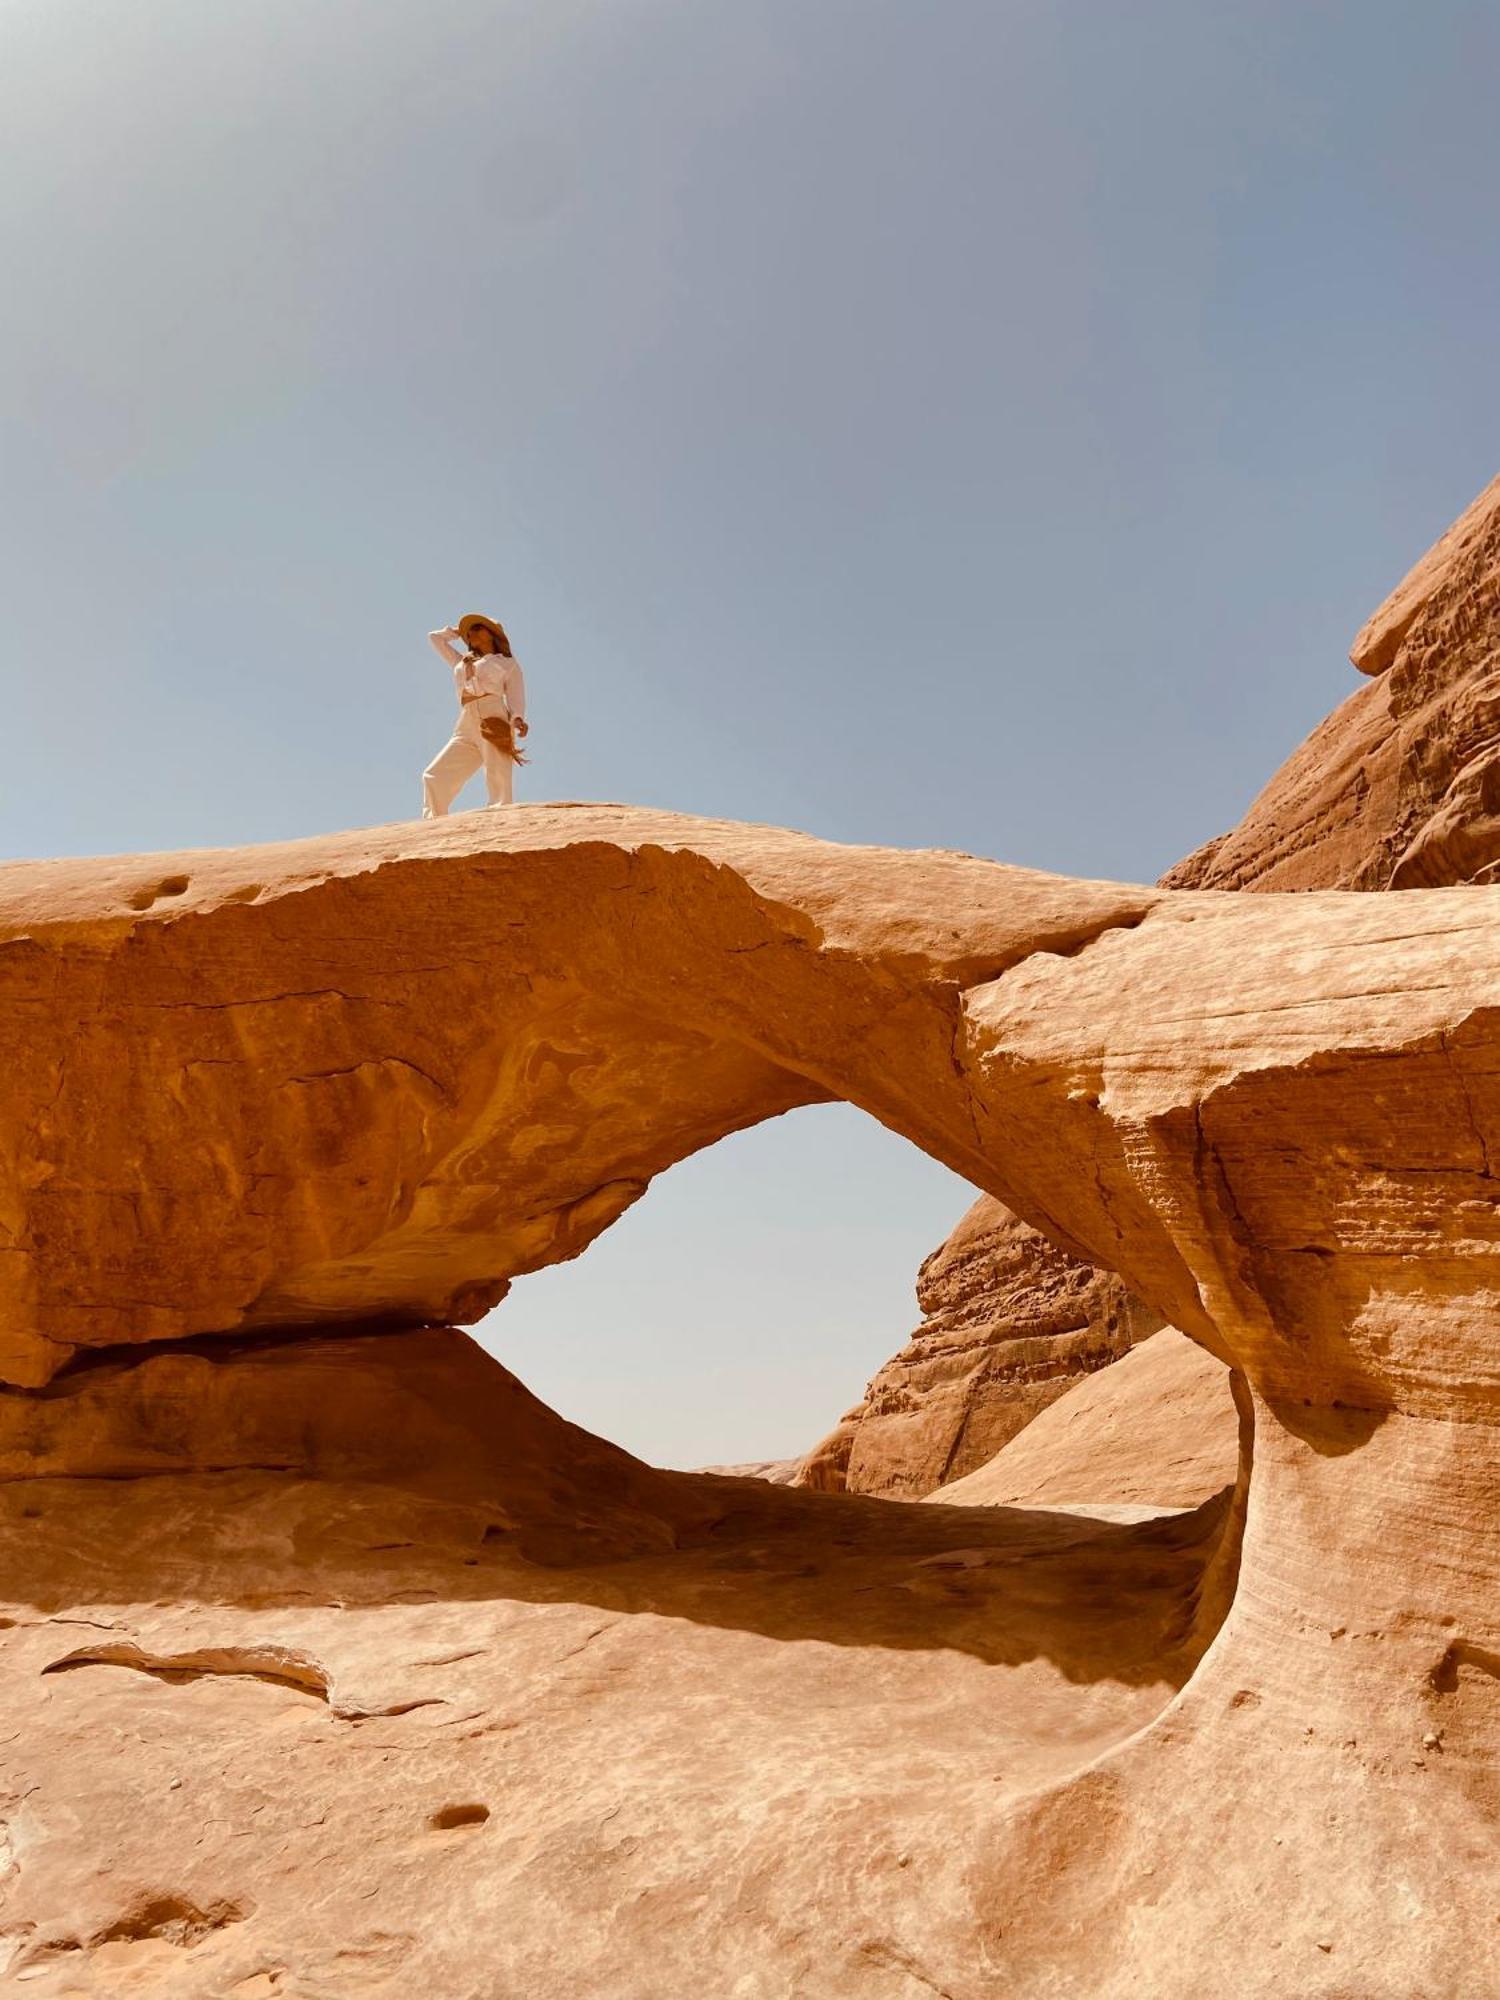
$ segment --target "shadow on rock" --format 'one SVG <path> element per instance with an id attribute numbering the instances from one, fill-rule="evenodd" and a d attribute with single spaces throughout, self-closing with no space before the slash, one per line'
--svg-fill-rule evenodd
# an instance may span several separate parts
<path id="1" fill-rule="evenodd" d="M 1193 1511 L 1126 1523 L 1059 1511 L 922 1505 L 792 1490 L 753 1480 L 655 1470 L 557 1416 L 469 1338 L 451 1328 L 330 1338 L 175 1343 L 135 1360 L 91 1360 L 38 1391 L 0 1394 L 0 1589 L 9 1603 L 47 1612 L 147 1602 L 268 1608 L 494 1601 L 582 1604 L 750 1632 L 782 1642 L 966 1653 L 993 1665 L 1044 1658 L 1069 1680 L 1181 1686 L 1211 1636 L 1193 1616 L 1205 1570 L 1225 1531 L 1224 1495 Z"/>

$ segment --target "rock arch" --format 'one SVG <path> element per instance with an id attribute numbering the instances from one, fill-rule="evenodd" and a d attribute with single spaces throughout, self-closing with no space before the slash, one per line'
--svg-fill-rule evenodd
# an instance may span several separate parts
<path id="1" fill-rule="evenodd" d="M 1249 897 L 1064 881 L 961 856 L 844 849 L 777 832 L 582 806 L 538 809 L 252 852 L 0 870 L 0 1013 L 14 1059 L 0 1144 L 0 1376 L 38 1388 L 82 1350 L 229 1332 L 477 1317 L 516 1273 L 578 1252 L 667 1164 L 739 1126 L 825 1095 L 856 1103 L 1099 1264 L 1242 1372 L 1255 1432 L 1241 1591 L 1204 1667 L 1142 1742 L 998 1831 L 974 1867 L 1019 1913 L 1017 1937 L 1080 1897 L 1129 1954 L 1146 1821 L 1174 1827 L 1174 1860 L 1151 1890 L 1161 1924 L 1191 1920 L 1199 1875 L 1216 1876 L 1228 1796 L 1259 1844 L 1224 1896 L 1230 1933 L 1251 1938 L 1271 1897 L 1304 1939 L 1319 1923 L 1309 1852 L 1350 1897 L 1371 1866 L 1396 1868 L 1416 1899 L 1454 1896 L 1448 1857 L 1475 1849 L 1496 1803 L 1487 1662 L 1499 1656 L 1495 1348 L 1500 1305 L 1500 932 L 1493 889 Z M 1423 1800 L 1423 1857 L 1405 1839 L 1411 1761 L 1434 1763 L 1461 1707 L 1464 1768 L 1437 1772 Z M 1479 1892 L 1453 1920 L 1489 1938 Z"/>
<path id="2" fill-rule="evenodd" d="M 960 856 L 832 848 L 798 836 L 607 809 L 537 809 L 494 822 L 180 860 L 193 885 L 161 912 L 132 910 L 139 864 L 57 863 L 0 870 L 0 1001 L 14 1060 L 0 1193 L 7 1219 L 0 1335 L 11 1381 L 45 1379 L 74 1347 L 370 1318 L 439 1320 L 489 1297 L 517 1272 L 576 1252 L 669 1161 L 797 1103 L 844 1096 L 1108 1266 L 1289 1409 L 1452 1399 L 1447 1343 L 1360 1334 L 1378 1298 L 1488 1283 L 1499 952 L 1489 890 L 1432 891 L 1391 905 L 1335 894 L 1247 899 L 1066 881 Z"/>
<path id="3" fill-rule="evenodd" d="M 0 1376 L 41 1380 L 75 1347 L 387 1316 L 414 1319 L 476 1318 L 515 1273 L 574 1254 L 667 1164 L 735 1129 L 803 1102 L 843 1095 L 976 1180 L 993 1176 L 977 1134 L 961 1049 L 963 992 L 1038 949 L 1072 950 L 1111 924 L 1138 921 L 1155 892 L 1065 882 L 964 858 L 830 849 L 796 836 L 616 811 L 530 809 L 501 826 L 401 829 L 248 854 L 0 870 L 0 1004 L 17 1061 L 2 1198 L 12 1224 L 0 1293 Z M 169 870 L 190 887 L 140 911 L 139 877 Z"/>

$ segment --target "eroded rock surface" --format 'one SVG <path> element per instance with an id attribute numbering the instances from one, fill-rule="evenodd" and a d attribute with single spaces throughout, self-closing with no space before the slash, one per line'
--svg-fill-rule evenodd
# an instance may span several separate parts
<path id="1" fill-rule="evenodd" d="M 1061 1505 L 1126 1505 L 1156 1509 L 1196 1507 L 1234 1481 L 1238 1455 L 1238 1430 L 1226 1367 L 1211 1354 L 1170 1327 L 1143 1340 L 1108 1370 L 1076 1382 L 990 1460 L 930 1496 L 943 1504 L 1042 1507 Z"/>
<path id="2" fill-rule="evenodd" d="M 0 870 L 0 1016 L 14 1052 L 0 1128 L 7 1614 L 4 1941 L 39 1993 L 126 1991 L 121 1963 L 151 1992 L 510 1991 L 1040 1995 L 1480 1992 L 1500 1981 L 1491 1866 L 1500 1756 L 1495 1328 L 1500 1274 L 1500 891 L 1231 896 L 1069 882 L 957 856 L 887 853 L 613 808 L 525 808 L 277 850 Z M 667 1163 L 737 1126 L 829 1094 L 860 1104 L 1136 1294 L 1239 1373 L 1244 1444 L 1235 1496 L 1156 1524 L 843 1498 L 635 1468 L 503 1386 L 483 1395 L 458 1371 L 428 1406 L 457 1404 L 452 1488 L 437 1416 L 380 1471 L 339 1431 L 334 1342 L 375 1434 L 404 1333 L 368 1331 L 492 1298 L 523 1271 L 578 1251 Z M 181 1366 L 249 1375 L 200 1429 Z"/>
<path id="3" fill-rule="evenodd" d="M 1042 945 L 1067 950 L 1151 907 L 1154 892 L 1056 879 L 962 857 L 830 848 L 800 836 L 603 808 L 518 808 L 501 827 L 418 825 L 234 853 L 0 867 L 0 1025 L 12 1058 L 0 1145 L 0 1380 L 36 1385 L 82 1349 L 211 1333 L 388 1320 L 472 1323 L 496 1303 L 516 1275 L 574 1255 L 639 1197 L 655 1172 L 733 1129 L 840 1092 L 971 1173 L 982 1168 L 953 1055 L 962 990 Z"/>
<path id="4" fill-rule="evenodd" d="M 1113 1274 L 1099 1271 L 1064 1252 L 990 1196 L 974 1202 L 951 1236 L 920 1268 L 916 1298 L 925 1318 L 910 1340 L 873 1378 L 862 1400 L 802 1463 L 797 1483 L 814 1488 L 917 1498 L 980 1467 L 1079 1380 L 1118 1359 L 1161 1323 Z"/>
<path id="5" fill-rule="evenodd" d="M 112 1368 L 112 1391 L 0 1393 L 13 1476 L 39 1401 L 49 1408 L 36 1476 L 0 1481 L 0 1675 L 8 1724 L 0 1748 L 0 1983 L 24 1993 L 161 2000 L 280 1995 L 487 2000 L 504 1995 L 870 1994 L 891 2000 L 952 1957 L 949 1898 L 978 1915 L 950 1825 L 985 1820 L 1149 1723 L 1184 1683 L 1211 1629 L 1193 1621 L 1222 1512 L 1131 1527 L 1036 1511 L 922 1509 L 788 1492 L 758 1481 L 653 1472 L 555 1418 L 461 1332 L 220 1343 L 212 1359 L 176 1354 Z M 50 1471 L 73 1438 L 83 1477 Z"/>
<path id="6" fill-rule="evenodd" d="M 1494 881 L 1500 865 L 1500 485 L 1497 478 L 1421 560 L 1358 634 L 1350 658 L 1377 683 L 1358 690 L 1324 721 L 1269 782 L 1238 827 L 1211 841 L 1164 876 L 1163 886 L 1219 889 L 1400 888 Z M 980 1463 L 970 1443 L 992 1437 L 998 1450 L 1078 1377 L 1129 1350 L 1121 1328 L 1152 1323 L 1114 1280 L 1075 1261 L 991 1203 L 993 1257 L 974 1242 L 973 1210 L 929 1262 L 956 1264 L 966 1289 L 965 1339 L 951 1338 L 948 1306 L 918 1299 L 929 1318 L 870 1382 L 864 1397 L 808 1456 L 798 1477 L 811 1486 L 922 1495 Z M 1094 1302 L 1082 1340 L 1070 1320 L 1047 1362 L 1050 1393 L 1008 1365 L 1012 1341 L 1034 1339 L 1050 1322 L 1061 1270 L 1074 1296 Z M 1235 1417 L 1226 1399 L 1213 1422 L 1220 1441 L 1234 1437 Z M 1106 1386 L 1090 1397 L 1089 1412 L 1110 1398 Z M 944 1444 L 954 1446 L 953 1464 L 944 1470 Z"/>
<path id="7" fill-rule="evenodd" d="M 1350 657 L 1373 681 L 1348 697 L 1273 776 L 1239 825 L 1187 858 L 1163 879 L 1168 887 L 1287 889 L 1338 887 L 1373 890 L 1494 881 L 1500 868 L 1500 485 L 1497 478 L 1421 561 L 1357 636 Z"/>

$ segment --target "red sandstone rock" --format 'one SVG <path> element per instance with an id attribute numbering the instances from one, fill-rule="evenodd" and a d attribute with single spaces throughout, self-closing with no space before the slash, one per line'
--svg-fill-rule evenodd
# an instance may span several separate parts
<path id="1" fill-rule="evenodd" d="M 1237 896 L 1070 882 L 954 856 L 892 854 L 612 808 L 534 809 L 252 853 L 0 869 L 0 1019 L 13 1060 L 0 1091 L 0 1599 L 5 1974 L 42 1995 L 541 1992 L 1031 1996 L 1483 1993 L 1500 1984 L 1492 1847 L 1500 1796 L 1500 1551 L 1493 1343 L 1500 1268 L 1500 933 L 1493 889 Z M 1147 1524 L 809 1494 L 637 1468 L 426 1336 L 370 1330 L 494 1296 L 520 1272 L 577 1251 L 665 1165 L 741 1124 L 829 1094 L 860 1104 L 1125 1285 L 1239 1373 L 1243 1440 L 1233 1500 Z M 411 1340 L 420 1428 L 405 1436 L 397 1342 Z M 227 1371 L 221 1389 L 184 1389 L 196 1362 Z M 245 1333 L 283 1332 L 269 1363 Z"/>
<path id="2" fill-rule="evenodd" d="M 930 1499 L 944 1504 L 1043 1507 L 1055 1505 L 1140 1506 L 1155 1510 L 1196 1507 L 1234 1481 L 1238 1455 L 1238 1425 L 1225 1417 L 1233 1408 L 1225 1365 L 1185 1336 L 1168 1327 L 1145 1340 L 1108 1369 L 1076 1382 L 984 1465 L 938 1490 Z"/>
<path id="3" fill-rule="evenodd" d="M 1500 484 L 1494 481 L 1368 622 L 1352 648 L 1355 664 L 1375 678 L 1329 716 L 1273 777 L 1237 827 L 1207 844 L 1163 877 L 1165 886 L 1282 889 L 1333 887 L 1379 889 L 1494 881 L 1500 871 Z"/>
<path id="4" fill-rule="evenodd" d="M 962 990 L 1040 946 L 1067 949 L 1151 906 L 1156 892 L 1003 870 L 970 857 L 831 848 L 799 836 L 605 808 L 527 807 L 492 821 L 400 827 L 238 853 L 0 867 L 0 1028 L 11 1056 L 0 1158 L 0 1380 L 37 1385 L 81 1349 L 214 1333 L 368 1321 L 471 1322 L 498 1302 L 515 1276 L 577 1254 L 669 1164 L 728 1131 L 841 1091 L 894 1127 L 931 1129 L 931 1146 L 963 1173 L 984 1175 L 971 1123 L 939 1100 L 961 1090 L 952 1063 Z"/>
<path id="5" fill-rule="evenodd" d="M 383 1482 L 395 1484 L 439 1520 L 456 1508 L 478 1511 L 477 1541 L 505 1540 L 532 1561 L 606 1560 L 672 1546 L 686 1490 L 618 1448 L 562 1420 L 466 1336 L 450 1328 L 318 1338 L 256 1336 L 172 1344 L 145 1352 L 124 1346 L 63 1373 L 43 1393 L 0 1392 L 0 1484 L 73 1478 L 114 1484 L 188 1473 L 207 1475 L 287 1474 L 339 1490 Z"/>
<path id="6" fill-rule="evenodd" d="M 1223 1511 L 1133 1527 L 999 1509 L 921 1508 L 789 1492 L 758 1481 L 654 1473 L 547 1413 L 462 1333 L 298 1337 L 266 1350 L 238 1340 L 67 1375 L 42 1392 L 0 1391 L 7 1449 L 44 1435 L 37 1476 L 0 1479 L 0 1858 L 0 1986 L 24 1994 L 148 2000 L 576 1995 L 902 1995 L 920 1972 L 969 1994 L 989 1952 L 959 1828 L 979 1829 L 1152 1722 L 1189 1677 L 1212 1627 L 1194 1612 Z"/>
<path id="7" fill-rule="evenodd" d="M 1500 868 L 1500 480 L 1495 480 L 1427 554 L 1361 631 L 1350 655 L 1362 672 L 1384 678 L 1354 694 L 1308 738 L 1264 789 L 1241 824 L 1188 857 L 1163 878 L 1163 886 L 1248 889 L 1397 888 L 1494 881 Z M 921 1495 L 979 1462 L 969 1441 L 992 1438 L 996 1450 L 1063 1392 L 1072 1373 L 1087 1373 L 1126 1350 L 1119 1329 L 1145 1310 L 1103 1275 L 1077 1262 L 991 1205 L 997 1247 L 992 1268 L 981 1245 L 959 1262 L 967 1338 L 955 1347 L 942 1310 L 873 1378 L 864 1397 L 805 1459 L 800 1480 L 816 1487 Z M 1079 1354 L 1059 1340 L 1051 1357 L 1051 1393 L 1007 1367 L 1012 1340 L 1043 1331 L 1063 1269 L 1076 1296 L 1098 1300 Z M 1236 1421 L 1226 1398 L 1214 1422 L 1219 1450 L 1231 1449 Z M 941 1261 L 963 1248 L 967 1216 L 935 1258 Z M 943 1448 L 956 1447 L 951 1469 L 944 1471 Z"/>
<path id="8" fill-rule="evenodd" d="M 1120 1279 L 1071 1258 L 989 1196 L 981 1196 L 919 1274 L 917 1296 L 925 1319 L 908 1344 L 874 1376 L 862 1401 L 802 1464 L 797 1483 L 817 1488 L 917 1498 L 983 1464 L 1077 1381 L 1126 1353 L 1160 1321 L 1129 1295 Z"/>
<path id="9" fill-rule="evenodd" d="M 1482 492 L 1459 519 L 1449 527 L 1363 627 L 1351 647 L 1350 660 L 1362 672 L 1374 677 L 1384 673 L 1399 656 L 1418 621 L 1434 606 L 1464 593 L 1472 576 L 1493 575 L 1495 522 L 1500 510 L 1500 481 L 1498 477 Z"/>

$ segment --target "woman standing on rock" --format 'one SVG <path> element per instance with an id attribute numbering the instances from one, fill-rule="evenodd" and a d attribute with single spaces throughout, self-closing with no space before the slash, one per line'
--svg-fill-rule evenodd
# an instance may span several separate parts
<path id="1" fill-rule="evenodd" d="M 429 633 L 430 643 L 452 670 L 460 706 L 453 736 L 423 774 L 423 818 L 446 817 L 461 787 L 483 766 L 490 806 L 512 804 L 514 765 L 528 761 L 518 745 L 527 734 L 524 674 L 512 654 L 509 639 L 499 622 L 479 614 L 466 614 L 454 626 Z"/>

